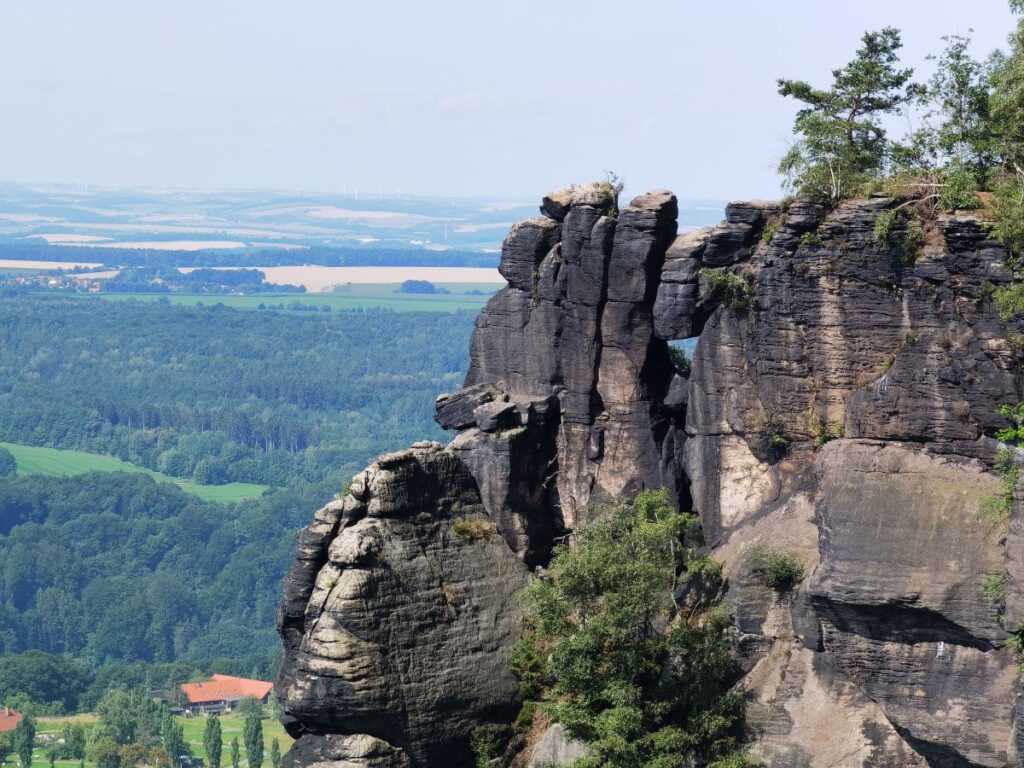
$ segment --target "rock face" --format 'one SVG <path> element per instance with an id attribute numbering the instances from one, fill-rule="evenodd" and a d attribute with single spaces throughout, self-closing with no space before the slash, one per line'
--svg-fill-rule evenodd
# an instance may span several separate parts
<path id="1" fill-rule="evenodd" d="M 688 392 L 684 464 L 695 506 L 726 568 L 748 665 L 749 722 L 755 753 L 777 766 L 860 765 L 1002 766 L 1013 758 L 1013 724 L 1018 685 L 998 598 L 985 597 L 982 581 L 1006 573 L 1006 523 L 982 515 L 982 500 L 997 489 L 990 467 L 998 446 L 989 436 L 1001 425 L 996 405 L 1020 400 L 1016 355 L 988 297 L 992 287 L 1009 281 L 1004 252 L 977 221 L 940 216 L 928 224 L 920 253 L 907 255 L 899 231 L 888 245 L 874 242 L 875 225 L 888 199 L 850 201 L 829 214 L 803 200 L 773 215 L 758 246 L 738 245 L 732 271 L 749 276 L 752 295 L 744 306 L 718 306 L 703 319 L 699 298 L 688 322 L 660 312 L 660 334 L 701 331 Z M 787 551 L 802 560 L 811 577 L 794 592 L 781 597 L 758 583 L 746 563 L 758 547 Z M 706 251 L 722 227 L 689 237 L 683 257 L 706 269 Z M 670 305 L 674 283 L 664 281 L 658 299 Z M 782 455 L 770 451 L 771 437 L 789 442 Z M 693 273 L 669 261 L 673 274 Z"/>
<path id="2" fill-rule="evenodd" d="M 522 628 L 518 594 L 525 582 L 525 568 L 499 537 L 481 501 L 475 482 L 459 459 L 436 444 L 420 444 L 407 451 L 384 456 L 353 480 L 350 494 L 317 512 L 313 524 L 301 533 L 299 556 L 289 575 L 278 620 L 285 650 L 277 691 L 284 705 L 284 725 L 299 739 L 288 758 L 290 766 L 317 763 L 360 766 L 464 765 L 472 761 L 467 736 L 479 724 L 509 722 L 517 710 L 516 689 L 507 654 Z"/>
<path id="3" fill-rule="evenodd" d="M 503 275 L 517 275 L 480 313 L 473 338 L 466 386 L 496 385 L 522 409 L 533 409 L 553 433 L 550 442 L 548 474 L 534 478 L 549 485 L 543 515 L 555 511 L 555 528 L 571 529 L 593 499 L 650 486 L 679 489 L 671 415 L 662 404 L 674 373 L 666 344 L 655 336 L 653 310 L 666 251 L 676 236 L 677 201 L 671 193 L 657 190 L 637 198 L 614 218 L 611 191 L 597 184 L 550 194 L 542 208 L 558 219 L 540 227 L 537 219 L 512 228 L 502 250 Z M 523 281 L 523 253 L 534 254 L 530 281 Z M 544 253 L 539 245 L 548 245 L 550 236 L 557 239 Z"/>
<path id="4" fill-rule="evenodd" d="M 501 270 L 508 282 L 477 319 L 465 389 L 438 398 L 437 420 L 457 433 L 446 449 L 432 444 L 384 457 L 354 480 L 351 495 L 320 510 L 302 536 L 278 620 L 286 653 L 278 686 L 289 730 L 300 738 L 288 759 L 292 765 L 369 766 L 471 766 L 468 739 L 474 728 L 507 725 L 518 706 L 507 659 L 521 627 L 517 591 L 585 518 L 592 501 L 660 486 L 701 515 L 711 553 L 724 563 L 748 699 L 747 718 L 752 752 L 770 766 L 1003 766 L 1018 759 L 1024 727 L 1015 660 L 1006 630 L 1024 623 L 1024 480 L 1008 522 L 983 513 L 985 499 L 996 492 L 997 405 L 1021 400 L 1019 347 L 991 304 L 991 288 L 1010 282 L 1004 251 L 974 218 L 927 216 L 918 248 L 901 217 L 885 242 L 876 242 L 876 222 L 894 204 L 883 198 L 853 200 L 830 212 L 811 201 L 732 203 L 720 226 L 677 235 L 675 197 L 661 190 L 642 195 L 620 210 L 608 185 L 583 185 L 545 196 L 539 217 L 514 226 L 504 244 Z M 750 556 L 765 549 L 786 553 L 803 565 L 808 577 L 784 593 L 767 586 Z M 699 336 L 690 372 L 675 371 L 667 342 Z M 538 747 L 523 763 L 571 758 Z M 583 748 L 556 733 L 545 748 Z M 1005 601 L 990 585 L 1007 576 Z"/>

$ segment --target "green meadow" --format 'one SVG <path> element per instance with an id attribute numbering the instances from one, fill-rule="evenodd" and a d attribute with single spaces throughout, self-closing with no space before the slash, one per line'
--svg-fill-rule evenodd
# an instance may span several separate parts
<path id="1" fill-rule="evenodd" d="M 94 471 L 107 472 L 138 472 L 150 475 L 157 481 L 174 483 L 185 491 L 208 501 L 224 503 L 231 503 L 247 498 L 259 497 L 268 487 L 263 485 L 236 482 L 222 485 L 203 485 L 187 479 L 173 477 L 125 462 L 116 457 L 73 450 L 67 450 L 0 442 L 0 446 L 11 452 L 17 463 L 19 474 L 27 475 L 34 474 L 53 476 L 70 476 Z"/>
<path id="2" fill-rule="evenodd" d="M 67 717 L 49 717 L 37 719 L 37 745 L 33 754 L 32 768 L 49 768 L 48 747 L 39 743 L 39 736 L 46 734 L 60 735 L 65 723 L 80 723 L 90 728 L 97 722 L 94 715 L 75 715 Z M 230 768 L 230 745 L 233 738 L 238 738 L 241 749 L 241 766 L 247 766 L 243 737 L 244 717 L 237 712 L 220 716 L 221 721 L 223 748 L 221 768 Z M 272 740 L 277 737 L 283 755 L 289 749 L 293 741 L 278 721 L 271 719 L 263 719 L 262 724 L 265 744 L 263 768 L 270 768 L 270 752 Z M 178 718 L 182 724 L 185 738 L 191 748 L 193 755 L 205 758 L 203 739 L 206 716 L 199 716 Z M 54 768 L 79 768 L 79 760 L 57 760 Z M 18 758 L 11 754 L 6 762 L 13 767 Z M 96 764 L 85 760 L 87 768 Z"/>

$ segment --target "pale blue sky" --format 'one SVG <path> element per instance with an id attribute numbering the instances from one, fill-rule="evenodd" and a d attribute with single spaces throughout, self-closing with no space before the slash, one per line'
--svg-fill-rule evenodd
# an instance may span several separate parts
<path id="1" fill-rule="evenodd" d="M 927 67 L 924 56 L 940 48 L 939 36 L 974 28 L 979 53 L 1002 44 L 1013 23 L 1004 0 L 702 1 L 578 2 L 574 0 L 350 2 L 346 0 L 94 0 L 25 0 L 0 6 L 0 179 L 124 185 L 378 191 L 446 195 L 534 196 L 565 183 L 593 178 L 612 168 L 626 179 L 629 192 L 665 185 L 685 197 L 728 198 L 779 195 L 774 166 L 788 138 L 794 106 L 775 95 L 775 78 L 789 76 L 827 82 L 829 70 L 849 59 L 863 30 L 891 24 L 904 29 L 907 62 Z"/>

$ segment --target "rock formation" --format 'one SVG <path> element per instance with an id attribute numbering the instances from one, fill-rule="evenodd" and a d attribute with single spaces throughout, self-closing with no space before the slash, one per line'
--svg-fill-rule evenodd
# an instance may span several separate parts
<path id="1" fill-rule="evenodd" d="M 875 223 L 895 205 L 885 197 L 851 200 L 831 212 L 812 202 L 729 204 L 721 226 L 677 234 L 675 196 L 661 190 L 642 195 L 620 210 L 609 186 L 585 184 L 546 196 L 539 217 L 514 225 L 502 249 L 501 272 L 509 284 L 490 301 L 477 320 L 465 389 L 438 398 L 437 422 L 457 432 L 448 447 L 425 443 L 382 458 L 354 480 L 348 494 L 319 511 L 303 534 L 278 618 L 285 652 L 278 687 L 288 731 L 300 738 L 288 758 L 289 766 L 471 766 L 469 738 L 475 728 L 499 728 L 513 719 L 518 703 L 507 659 L 520 631 L 519 589 L 585 518 L 591 501 L 660 486 L 702 517 L 710 552 L 724 564 L 742 668 L 752 753 L 771 766 L 1002 766 L 1017 759 L 1019 681 L 1006 630 L 1024 622 L 1024 489 L 1008 523 L 981 513 L 984 499 L 996 491 L 997 404 L 1021 400 L 1017 338 L 992 307 L 991 290 L 1011 280 L 1004 251 L 975 218 L 930 216 L 919 238 L 900 224 L 880 243 Z M 810 576 L 790 592 L 765 586 L 751 567 L 751 553 L 766 549 L 786 552 L 801 561 Z M 699 337 L 689 376 L 672 366 L 668 341 Z M 981 590 L 985 579 L 1008 573 L 1005 603 Z"/>

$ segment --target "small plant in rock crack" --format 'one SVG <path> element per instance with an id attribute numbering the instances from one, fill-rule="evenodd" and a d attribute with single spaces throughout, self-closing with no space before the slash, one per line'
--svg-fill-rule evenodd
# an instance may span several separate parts
<path id="1" fill-rule="evenodd" d="M 702 268 L 699 273 L 700 277 L 706 284 L 710 294 L 718 297 L 724 303 L 736 309 L 748 306 L 754 294 L 752 277 L 749 273 L 741 277 L 725 268 Z"/>
<path id="2" fill-rule="evenodd" d="M 806 574 L 805 568 L 799 560 L 791 554 L 786 552 L 766 549 L 757 549 L 751 553 L 747 561 L 750 572 L 761 580 L 766 585 L 780 592 L 789 590 L 805 578 Z"/>
<path id="3" fill-rule="evenodd" d="M 843 425 L 839 422 L 827 422 L 816 414 L 812 414 L 809 420 L 809 427 L 813 440 L 813 445 L 815 449 L 819 449 L 832 440 L 843 437 Z"/>
<path id="4" fill-rule="evenodd" d="M 776 449 L 784 451 L 789 448 L 790 442 L 788 438 L 781 432 L 767 419 L 760 419 L 755 424 L 758 434 L 771 446 Z"/>
<path id="5" fill-rule="evenodd" d="M 452 523 L 452 530 L 462 541 L 469 542 L 475 542 L 490 539 L 494 533 L 494 527 L 489 521 L 477 520 L 468 521 L 460 520 Z"/>
<path id="6" fill-rule="evenodd" d="M 784 216 L 780 214 L 767 221 L 762 232 L 761 242 L 769 245 L 781 227 L 784 222 Z"/>
<path id="7" fill-rule="evenodd" d="M 1018 674 L 1024 676 L 1024 624 L 1019 624 L 1015 630 L 1011 631 L 1007 639 L 1007 646 L 1014 650 L 1017 666 Z"/>
<path id="8" fill-rule="evenodd" d="M 987 576 L 983 579 L 980 586 L 980 590 L 984 596 L 998 604 L 1003 602 L 1006 596 L 1007 582 L 1007 576 L 1004 572 Z"/>

